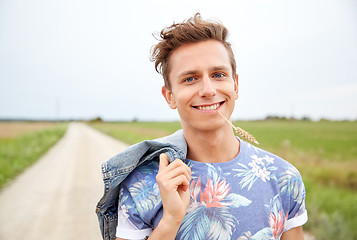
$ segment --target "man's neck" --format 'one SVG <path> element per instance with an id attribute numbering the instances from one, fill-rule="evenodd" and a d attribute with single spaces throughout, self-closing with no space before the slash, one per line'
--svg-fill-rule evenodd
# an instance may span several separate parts
<path id="1" fill-rule="evenodd" d="M 188 148 L 187 158 L 193 160 L 200 162 L 206 162 L 210 163 L 225 162 L 229 161 L 233 159 L 239 154 L 240 144 L 236 137 L 235 137 L 231 127 L 228 124 L 227 126 L 217 130 L 213 131 L 201 131 L 197 132 L 188 130 L 184 128 L 184 133 Z"/>

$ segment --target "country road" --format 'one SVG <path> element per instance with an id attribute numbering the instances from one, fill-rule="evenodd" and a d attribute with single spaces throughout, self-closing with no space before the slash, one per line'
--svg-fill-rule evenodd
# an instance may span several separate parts
<path id="1" fill-rule="evenodd" d="M 124 149 L 126 145 L 81 123 L 71 123 L 64 137 L 34 165 L 28 169 L 0 193 L 0 240 L 16 240 L 20 239 L 35 240 L 72 240 L 76 239 L 97 240 L 101 238 L 95 211 L 95 207 L 104 190 L 101 178 L 100 166 L 102 162 Z"/>

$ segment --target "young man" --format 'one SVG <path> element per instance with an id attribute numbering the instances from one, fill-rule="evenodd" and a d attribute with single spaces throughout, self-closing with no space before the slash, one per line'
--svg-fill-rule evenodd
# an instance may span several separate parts
<path id="1" fill-rule="evenodd" d="M 234 56 L 230 45 L 226 40 L 228 31 L 222 24 L 203 20 L 197 13 L 194 17 L 180 24 L 175 24 L 161 31 L 161 40 L 152 51 L 156 69 L 162 72 L 165 83 L 162 93 L 170 108 L 178 110 L 183 130 L 169 137 L 155 141 L 149 141 L 150 147 L 145 143 L 141 143 L 114 160 L 115 164 L 103 166 L 104 175 L 118 175 L 118 171 L 105 172 L 116 164 L 129 156 L 132 163 L 132 154 L 138 154 L 140 159 L 146 159 L 130 167 L 133 171 L 127 174 L 119 180 L 112 180 L 119 192 L 118 215 L 110 215 L 118 220 L 116 235 L 117 239 L 240 239 L 303 239 L 302 225 L 308 220 L 304 202 L 305 191 L 300 174 L 292 165 L 277 156 L 251 145 L 235 136 L 230 125 L 216 112 L 218 111 L 230 120 L 238 94 L 238 78 Z M 107 197 L 96 211 L 107 214 L 100 206 L 106 205 Z M 114 208 L 112 203 L 107 209 Z M 110 189 L 107 195 L 113 195 Z M 104 229 L 103 237 L 107 237 Z"/>

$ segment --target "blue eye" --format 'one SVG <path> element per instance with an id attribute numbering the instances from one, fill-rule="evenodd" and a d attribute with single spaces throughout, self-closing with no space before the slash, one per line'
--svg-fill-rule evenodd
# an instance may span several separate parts
<path id="1" fill-rule="evenodd" d="M 215 73 L 213 76 L 213 77 L 218 78 L 226 77 L 225 76 L 225 74 L 221 73 Z"/>
<path id="2" fill-rule="evenodd" d="M 194 77 L 189 77 L 184 80 L 186 82 L 192 82 L 194 79 Z"/>

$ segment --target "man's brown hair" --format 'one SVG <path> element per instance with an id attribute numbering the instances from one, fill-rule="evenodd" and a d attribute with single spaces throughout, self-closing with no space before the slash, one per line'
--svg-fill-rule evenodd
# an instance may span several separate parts
<path id="1" fill-rule="evenodd" d="M 236 64 L 231 45 L 227 40 L 228 34 L 228 30 L 221 23 L 213 21 L 202 20 L 201 15 L 197 12 L 194 16 L 181 23 L 175 23 L 169 27 L 165 28 L 161 31 L 159 36 L 161 40 L 158 44 L 153 47 L 151 60 L 155 62 L 155 68 L 157 72 L 162 74 L 164 79 L 165 85 L 171 91 L 171 85 L 168 78 L 169 72 L 169 59 L 173 51 L 183 45 L 191 43 L 195 43 L 208 40 L 216 40 L 224 44 L 228 52 L 230 59 L 232 70 L 232 76 L 236 77 Z"/>

